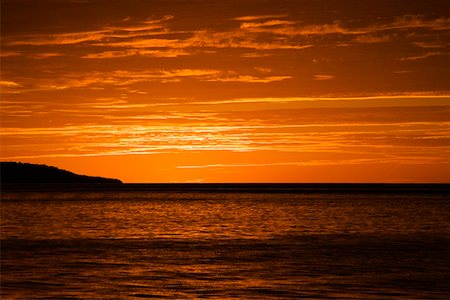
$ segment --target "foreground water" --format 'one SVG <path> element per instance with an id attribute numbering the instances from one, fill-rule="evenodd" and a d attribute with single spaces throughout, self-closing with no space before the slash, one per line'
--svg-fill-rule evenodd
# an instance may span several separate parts
<path id="1" fill-rule="evenodd" d="M 269 190 L 265 192 L 240 188 L 179 189 L 170 187 L 141 189 L 130 187 L 115 190 L 3 192 L 1 207 L 1 299 L 89 299 L 160 298 L 177 299 L 210 298 L 224 299 L 343 298 L 374 299 L 387 298 L 450 299 L 450 202 L 445 191 L 378 191 L 368 188 L 340 191 L 312 189 Z"/>

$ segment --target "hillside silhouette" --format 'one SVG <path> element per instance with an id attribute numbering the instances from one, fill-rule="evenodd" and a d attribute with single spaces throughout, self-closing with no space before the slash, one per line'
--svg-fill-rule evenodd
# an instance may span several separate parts
<path id="1" fill-rule="evenodd" d="M 2 185 L 5 184 L 69 184 L 73 183 L 88 184 L 121 184 L 122 182 L 117 179 L 80 175 L 54 167 L 45 165 L 25 163 L 15 162 L 0 162 L 0 180 Z"/>

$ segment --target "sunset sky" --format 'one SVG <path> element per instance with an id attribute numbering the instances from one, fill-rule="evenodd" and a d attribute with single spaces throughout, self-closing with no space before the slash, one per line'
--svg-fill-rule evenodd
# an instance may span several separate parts
<path id="1" fill-rule="evenodd" d="M 372 1 L 350 0 L 251 0 L 229 1 L 181 0 L 1 0 L 1 160 L 48 164 L 82 174 L 119 178 L 125 182 L 450 182 L 450 18 L 447 0 L 382 0 Z"/>

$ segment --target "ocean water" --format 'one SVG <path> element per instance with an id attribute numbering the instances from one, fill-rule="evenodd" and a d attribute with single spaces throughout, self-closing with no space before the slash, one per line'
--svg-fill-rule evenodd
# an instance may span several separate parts
<path id="1" fill-rule="evenodd" d="M 274 187 L 258 186 L 152 186 L 128 185 L 122 188 L 98 189 L 73 188 L 64 190 L 3 191 L 1 197 L 1 299 L 288 299 L 311 298 L 361 299 L 450 299 L 450 211 L 449 188 L 379 188 L 371 186 L 344 188 L 329 186 Z"/>

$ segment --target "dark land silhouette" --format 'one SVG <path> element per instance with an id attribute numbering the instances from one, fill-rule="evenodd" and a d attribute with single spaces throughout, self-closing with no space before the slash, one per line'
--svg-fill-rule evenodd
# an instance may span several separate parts
<path id="1" fill-rule="evenodd" d="M 89 176 L 76 174 L 65 170 L 50 166 L 37 164 L 14 162 L 0 162 L 0 180 L 2 185 L 15 184 L 121 184 L 121 181 L 117 179 Z"/>

